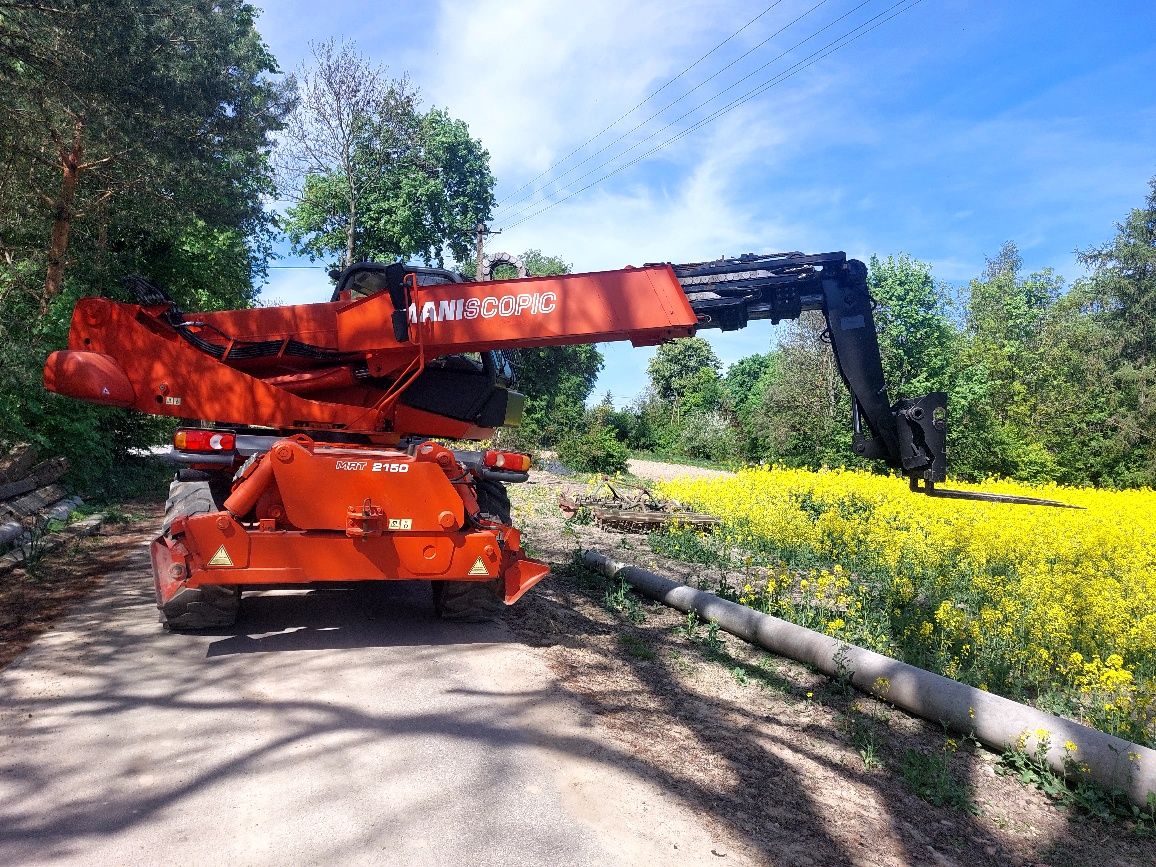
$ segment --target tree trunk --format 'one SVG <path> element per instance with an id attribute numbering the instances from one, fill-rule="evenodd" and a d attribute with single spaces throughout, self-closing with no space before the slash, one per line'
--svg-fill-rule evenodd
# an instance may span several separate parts
<path id="1" fill-rule="evenodd" d="M 349 224 L 346 228 L 346 259 L 342 263 L 343 267 L 347 267 L 354 264 L 354 232 L 356 228 L 357 207 L 349 207 Z"/>
<path id="2" fill-rule="evenodd" d="M 62 176 L 60 192 L 54 206 L 53 221 L 48 250 L 48 265 L 44 293 L 43 305 L 60 293 L 62 288 L 65 256 L 67 252 L 78 178 L 83 152 L 82 136 L 84 123 L 76 121 L 74 128 L 74 136 L 71 148 L 60 151 Z"/>
<path id="3" fill-rule="evenodd" d="M 344 258 L 343 266 L 347 267 L 353 264 L 354 258 L 357 211 L 356 201 L 351 195 L 349 206 L 349 211 L 347 227 L 346 250 Z"/>

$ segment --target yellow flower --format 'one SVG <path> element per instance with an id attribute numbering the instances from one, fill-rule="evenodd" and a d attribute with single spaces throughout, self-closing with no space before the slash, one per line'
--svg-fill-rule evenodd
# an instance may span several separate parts
<path id="1" fill-rule="evenodd" d="M 842 469 L 813 472 L 762 464 L 726 478 L 663 483 L 663 492 L 693 508 L 721 516 L 724 522 L 716 537 L 719 547 L 766 568 L 766 591 L 742 590 L 753 604 L 763 591 L 775 600 L 775 613 L 805 624 L 819 623 L 855 635 L 872 649 L 891 654 L 911 654 L 986 690 L 1010 686 L 1035 692 L 1062 690 L 1087 721 L 1133 740 L 1156 741 L 1156 562 L 1156 492 L 1147 489 L 1118 491 L 1032 486 L 996 479 L 973 485 L 952 481 L 951 487 L 1057 499 L 1083 510 L 1031 509 L 911 496 L 904 479 Z"/>

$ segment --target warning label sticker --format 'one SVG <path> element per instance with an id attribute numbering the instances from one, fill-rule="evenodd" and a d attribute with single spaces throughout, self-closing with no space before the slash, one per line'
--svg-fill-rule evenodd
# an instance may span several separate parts
<path id="1" fill-rule="evenodd" d="M 490 573 L 485 563 L 481 557 L 478 557 L 468 572 L 467 575 L 489 575 Z"/>
<path id="2" fill-rule="evenodd" d="M 234 566 L 233 562 L 225 546 L 222 544 L 210 560 L 207 565 L 212 566 Z"/>

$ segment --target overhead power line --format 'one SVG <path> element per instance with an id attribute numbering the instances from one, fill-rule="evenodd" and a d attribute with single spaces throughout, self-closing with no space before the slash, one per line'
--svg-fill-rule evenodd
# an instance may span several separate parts
<path id="1" fill-rule="evenodd" d="M 623 150 L 611 155 L 571 182 L 578 183 L 652 140 L 747 81 L 823 33 L 874 1 L 863 0 L 859 4 L 831 21 L 731 84 Z M 656 114 L 623 135 L 563 174 L 562 178 L 639 129 Z M 530 201 L 503 218 L 507 221 L 511 221 L 539 206 L 540 202 Z M 782 32 L 823 5 L 828 0 L 820 0 L 820 2 L 780 29 L 775 35 Z"/>
<path id="2" fill-rule="evenodd" d="M 907 5 L 908 0 L 900 0 L 882 12 L 828 43 L 822 48 L 718 110 L 625 164 L 613 169 L 594 181 L 562 198 L 539 209 L 504 227 L 510 229 L 522 224 L 592 188 L 603 181 L 636 164 L 754 98 L 859 39 L 896 17 L 919 5 L 922 0 L 914 0 Z"/>
<path id="3" fill-rule="evenodd" d="M 784 0 L 776 0 L 761 12 L 693 62 L 607 126 L 595 134 L 536 176 L 519 187 L 498 203 L 498 207 L 503 206 L 517 195 L 560 166 L 577 153 L 604 134 L 667 88 L 673 84 L 780 4 Z"/>
<path id="4" fill-rule="evenodd" d="M 676 99 L 667 104 L 613 140 L 552 179 L 557 182 L 627 138 L 710 82 L 748 56 L 830 1 L 820 0 L 816 4 L 792 20 L 758 44 L 720 69 Z M 765 63 L 734 83 L 698 105 L 688 113 L 661 128 L 651 136 L 658 134 L 689 114 L 701 108 L 777 61 L 803 43 L 800 42 L 771 61 Z M 807 38 L 812 38 L 872 1 L 864 0 L 861 4 Z M 594 167 L 593 171 L 627 153 L 631 147 L 613 156 Z M 511 203 L 510 207 L 526 200 L 534 194 L 532 190 Z M 518 213 L 537 205 L 531 203 L 518 209 Z"/>

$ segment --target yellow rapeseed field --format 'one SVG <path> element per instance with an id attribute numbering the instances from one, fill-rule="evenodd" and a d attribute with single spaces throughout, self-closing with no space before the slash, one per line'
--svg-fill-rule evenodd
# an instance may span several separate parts
<path id="1" fill-rule="evenodd" d="M 809 471 L 767 467 L 744 470 L 733 478 L 666 483 L 666 494 L 725 519 L 724 533 L 709 544 L 732 557 L 735 551 L 750 576 L 736 592 L 748 604 L 989 689 L 1079 717 L 1103 729 L 1152 745 L 1156 738 L 1156 492 L 1035 487 L 1003 481 L 952 487 L 1049 498 L 1084 507 L 1076 510 L 931 498 L 909 492 L 905 480 L 850 470 Z"/>

